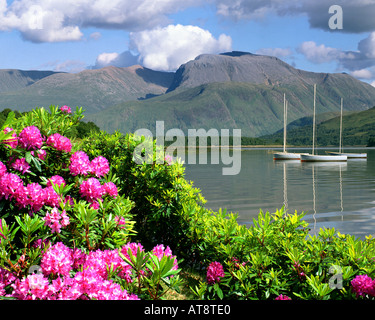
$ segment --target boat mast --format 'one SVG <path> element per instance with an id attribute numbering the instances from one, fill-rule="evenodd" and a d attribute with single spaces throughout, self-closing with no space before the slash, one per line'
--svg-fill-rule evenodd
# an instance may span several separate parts
<path id="1" fill-rule="evenodd" d="M 343 107 L 343 98 L 341 98 L 341 110 L 340 125 L 340 134 L 339 149 L 339 153 L 343 152 L 342 151 L 342 129 Z"/>
<path id="2" fill-rule="evenodd" d="M 313 118 L 313 138 L 312 151 L 312 155 L 314 155 L 315 145 L 315 119 L 316 103 L 316 84 L 314 84 L 314 101 Z"/>
<path id="3" fill-rule="evenodd" d="M 286 129 L 287 131 L 286 125 L 286 121 L 287 117 L 286 113 L 287 113 L 286 101 L 285 92 L 284 94 L 284 134 L 283 151 L 285 154 L 286 150 Z"/>

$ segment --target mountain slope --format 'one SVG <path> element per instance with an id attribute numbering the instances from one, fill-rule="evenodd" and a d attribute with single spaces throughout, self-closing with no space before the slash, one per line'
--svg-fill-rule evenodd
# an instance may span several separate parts
<path id="1" fill-rule="evenodd" d="M 173 73 L 168 73 L 155 71 L 138 66 L 134 66 L 126 68 L 109 67 L 93 70 L 86 70 L 76 74 L 64 73 L 54 73 L 49 76 L 43 78 L 28 86 L 16 91 L 4 92 L 0 94 L 0 108 L 6 108 L 17 109 L 21 111 L 29 110 L 37 106 L 42 107 L 47 107 L 52 104 L 59 105 L 81 106 L 85 108 L 87 114 L 99 111 L 116 104 L 130 100 L 143 99 L 155 95 L 163 94 L 169 86 L 173 78 Z"/>
<path id="2" fill-rule="evenodd" d="M 257 137 L 275 132 L 283 127 L 283 93 L 288 97 L 288 120 L 292 121 L 312 113 L 313 107 L 313 87 L 301 88 L 297 86 L 274 86 L 235 82 L 212 83 L 186 89 L 180 88 L 161 96 L 143 101 L 130 101 L 107 109 L 99 113 L 87 116 L 87 120 L 94 121 L 101 129 L 111 132 L 118 130 L 122 132 L 133 132 L 138 129 L 145 128 L 154 132 L 156 121 L 163 120 L 165 124 L 165 130 L 176 128 L 183 130 L 186 135 L 188 129 L 197 129 L 202 128 L 208 130 L 212 128 L 221 129 L 233 129 L 238 128 L 242 130 L 242 136 Z M 340 109 L 335 98 L 322 94 L 322 90 L 318 89 L 317 98 L 319 102 L 318 109 L 322 112 Z"/>
<path id="3" fill-rule="evenodd" d="M 33 83 L 51 75 L 56 74 L 56 72 L 50 71 L 25 71 L 13 69 L 4 69 L 0 71 L 0 93 L 8 91 L 15 91 L 23 88 L 33 84 Z"/>
<path id="4" fill-rule="evenodd" d="M 350 112 L 343 116 L 343 145 L 367 145 L 370 138 L 375 138 L 375 107 L 374 107 L 367 110 L 358 112 Z M 340 126 L 340 116 L 338 116 L 322 122 L 316 126 L 317 145 L 321 146 L 325 146 L 329 145 L 338 146 L 339 142 Z M 308 124 L 299 128 L 288 130 L 287 139 L 287 143 L 291 145 L 312 145 L 312 125 Z M 271 135 L 261 137 L 269 141 L 281 141 L 284 133 L 281 131 Z"/>

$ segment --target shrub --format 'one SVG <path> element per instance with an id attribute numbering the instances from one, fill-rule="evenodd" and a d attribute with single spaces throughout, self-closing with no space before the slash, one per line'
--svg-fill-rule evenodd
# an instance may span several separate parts
<path id="1" fill-rule="evenodd" d="M 223 213 L 213 216 L 212 225 L 208 224 L 205 231 L 206 237 L 201 247 L 205 265 L 209 266 L 212 261 L 216 261 L 224 267 L 225 275 L 218 281 L 212 281 L 212 277 L 207 276 L 207 281 L 202 281 L 193 290 L 197 297 L 203 299 L 215 299 L 219 298 L 234 299 L 274 299 L 281 295 L 296 299 L 351 299 L 355 298 L 354 292 L 370 292 L 372 297 L 373 289 L 363 289 L 359 284 L 352 289 L 351 282 L 354 276 L 365 275 L 372 278 L 375 273 L 375 243 L 371 236 L 367 237 L 365 241 L 357 239 L 353 236 L 340 234 L 333 229 L 320 229 L 318 235 L 310 236 L 307 222 L 302 220 L 303 214 L 287 214 L 283 209 L 273 214 L 261 212 L 251 227 L 240 226 L 235 223 L 235 216 Z"/>
<path id="2" fill-rule="evenodd" d="M 155 247 L 153 252 L 142 254 L 142 264 L 132 265 L 131 261 L 121 258 L 126 252 L 131 236 L 135 234 L 133 217 L 131 213 L 134 203 L 129 199 L 119 194 L 120 179 L 110 171 L 108 160 L 100 155 L 91 158 L 78 148 L 78 144 L 66 137 L 82 118 L 82 109 L 77 109 L 73 115 L 67 106 L 60 108 L 51 105 L 50 112 L 43 109 L 37 109 L 16 119 L 10 112 L 0 132 L 0 296 L 21 299 L 129 299 L 134 298 L 159 299 L 169 288 L 178 285 L 179 281 L 176 257 L 169 248 Z M 134 295 L 131 291 L 133 282 L 137 283 L 138 295 Z M 141 259 L 136 252 L 134 259 Z M 38 274 L 33 274 L 33 270 L 37 270 Z M 163 288 L 161 282 L 167 284 Z"/>
<path id="3" fill-rule="evenodd" d="M 145 142 L 145 138 L 136 136 L 132 134 L 123 135 L 117 132 L 112 134 L 101 132 L 94 133 L 82 142 L 82 149 L 91 157 L 104 156 L 110 162 L 112 171 L 119 179 L 119 186 L 122 194 L 132 200 L 135 204 L 133 213 L 137 228 L 137 239 L 148 249 L 159 243 L 167 245 L 181 257 L 186 257 L 191 262 L 194 258 L 193 252 L 197 254 L 198 249 L 194 244 L 194 231 L 191 227 L 194 222 L 194 216 L 209 214 L 202 205 L 205 201 L 201 194 L 199 189 L 194 188 L 192 184 L 184 179 L 184 166 L 176 160 L 173 164 L 170 157 L 164 155 L 164 150 L 157 150 L 156 141 L 150 142 L 152 147 L 154 160 L 162 156 L 162 164 L 155 161 L 151 164 L 144 162 L 138 165 L 134 160 L 136 150 Z"/>

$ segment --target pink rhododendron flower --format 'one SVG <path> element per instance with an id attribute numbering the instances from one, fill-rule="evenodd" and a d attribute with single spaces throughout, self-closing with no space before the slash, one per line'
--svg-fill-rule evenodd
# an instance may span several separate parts
<path id="1" fill-rule="evenodd" d="M 0 296 L 6 296 L 6 293 L 5 288 L 16 280 L 16 277 L 9 271 L 0 267 Z"/>
<path id="2" fill-rule="evenodd" d="M 18 193 L 22 188 L 23 186 L 23 182 L 21 178 L 17 175 L 12 173 L 5 173 L 0 179 L 0 198 L 5 196 L 5 199 L 12 199 L 16 197 L 17 197 Z"/>
<path id="3" fill-rule="evenodd" d="M 60 275 L 68 277 L 73 265 L 72 250 L 68 247 L 66 247 L 63 243 L 59 242 L 52 246 L 43 254 L 41 262 L 41 267 L 44 274 L 48 276 L 50 274 L 56 275 Z"/>
<path id="4" fill-rule="evenodd" d="M 351 282 L 352 288 L 355 293 L 356 293 L 357 297 L 362 296 L 368 295 L 374 297 L 375 297 L 375 280 L 371 280 L 373 279 L 367 275 L 357 275 Z"/>
<path id="5" fill-rule="evenodd" d="M 0 178 L 4 176 L 7 171 L 7 169 L 6 165 L 2 162 L 0 160 Z"/>
<path id="6" fill-rule="evenodd" d="M 71 114 L 72 112 L 70 107 L 65 105 L 61 107 L 60 110 L 64 113 Z"/>
<path id="7" fill-rule="evenodd" d="M 133 243 L 128 243 L 121 248 L 121 253 L 128 259 L 130 259 L 130 257 L 128 253 L 129 248 L 130 249 L 133 255 L 136 256 L 138 248 L 139 248 L 141 252 L 142 250 L 144 253 L 144 249 L 142 245 L 143 244 L 137 243 L 131 242 Z"/>
<path id="8" fill-rule="evenodd" d="M 280 294 L 280 295 L 275 298 L 275 300 L 293 300 L 291 298 L 285 295 Z"/>
<path id="9" fill-rule="evenodd" d="M 61 200 L 61 196 L 58 194 L 56 192 L 51 185 L 43 189 L 43 194 L 44 204 L 53 207 L 57 207 L 59 204 Z"/>
<path id="10" fill-rule="evenodd" d="M 10 146 L 12 148 L 16 148 L 18 144 L 18 140 L 17 135 L 18 134 L 14 133 L 12 134 L 12 138 L 7 139 L 3 141 L 4 144 Z M 13 128 L 6 127 L 4 130 L 5 133 L 7 133 L 15 130 L 11 129 Z"/>
<path id="11" fill-rule="evenodd" d="M 47 145 L 51 146 L 57 150 L 60 151 L 70 152 L 72 147 L 72 145 L 70 139 L 59 134 L 60 133 L 56 133 L 49 136 L 46 142 Z"/>
<path id="12" fill-rule="evenodd" d="M 87 175 L 91 170 L 91 166 L 89 158 L 85 152 L 81 151 L 77 151 L 72 155 L 70 159 L 70 163 L 69 167 L 70 171 L 73 176 L 80 175 Z"/>
<path id="13" fill-rule="evenodd" d="M 164 245 L 160 244 L 160 245 L 155 246 L 152 251 L 155 256 L 159 259 L 159 261 L 164 257 L 162 256 L 167 256 L 175 259 L 174 261 L 172 270 L 176 270 L 178 269 L 178 265 L 176 257 L 172 255 L 172 252 L 169 246 L 168 245 L 165 249 Z"/>
<path id="14" fill-rule="evenodd" d="M 90 178 L 80 184 L 80 192 L 82 196 L 83 197 L 89 202 L 93 202 L 98 199 L 101 199 L 104 193 L 104 189 L 100 183 L 100 181 L 95 178 Z"/>
<path id="15" fill-rule="evenodd" d="M 60 213 L 58 209 L 57 208 L 53 208 L 50 212 L 47 212 L 46 216 L 42 219 L 45 221 L 45 225 L 49 226 L 52 230 L 52 232 L 60 233 L 61 231 L 61 227 L 66 227 L 69 223 L 69 218 L 64 210 Z"/>
<path id="16" fill-rule="evenodd" d="M 220 278 L 225 276 L 224 272 L 223 267 L 220 263 L 215 261 L 216 262 L 211 262 L 207 270 L 207 277 L 206 277 L 208 284 L 213 284 L 219 282 L 220 282 Z"/>
<path id="17" fill-rule="evenodd" d="M 104 191 L 104 193 L 114 198 L 116 198 L 117 195 L 118 197 L 118 190 L 116 185 L 112 182 L 108 182 L 103 185 Z"/>
<path id="18" fill-rule="evenodd" d="M 37 183 L 32 183 L 27 185 L 25 189 L 26 197 L 27 198 L 23 198 L 19 197 L 17 200 L 23 204 L 23 206 L 30 205 L 32 213 L 33 212 L 37 212 L 44 206 L 45 202 L 45 200 L 42 186 L 41 186 Z M 22 203 L 21 201 L 22 198 Z"/>
<path id="19" fill-rule="evenodd" d="M 36 151 L 36 156 L 41 160 L 45 160 L 46 155 L 46 153 L 47 155 L 46 150 L 42 149 L 40 149 Z M 34 151 L 31 151 L 31 153 L 34 157 L 35 155 Z"/>
<path id="20" fill-rule="evenodd" d="M 42 147 L 43 143 L 43 139 L 40 132 L 38 128 L 34 126 L 30 126 L 24 128 L 19 135 L 18 141 L 20 146 L 25 149 L 29 150 L 32 149 L 39 149 Z"/>
<path id="21" fill-rule="evenodd" d="M 52 176 L 52 177 L 48 179 L 47 186 L 52 186 L 52 183 L 59 186 L 59 188 L 62 184 L 65 185 L 66 183 L 63 177 L 62 177 L 58 175 L 56 175 Z"/>
<path id="22" fill-rule="evenodd" d="M 14 289 L 13 296 L 20 300 L 29 300 L 44 299 L 48 297 L 49 293 L 49 281 L 45 278 L 43 274 L 31 274 L 21 280 L 18 279 L 11 285 Z"/>
<path id="23" fill-rule="evenodd" d="M 109 169 L 109 164 L 108 160 L 104 157 L 100 156 L 98 156 L 91 161 L 91 173 L 92 173 L 97 177 L 101 177 L 105 175 L 109 172 L 110 168 Z"/>
<path id="24" fill-rule="evenodd" d="M 20 158 L 22 159 L 16 159 L 11 165 L 12 168 L 22 173 L 23 175 L 25 172 L 29 172 L 30 165 L 27 163 L 25 158 Z"/>

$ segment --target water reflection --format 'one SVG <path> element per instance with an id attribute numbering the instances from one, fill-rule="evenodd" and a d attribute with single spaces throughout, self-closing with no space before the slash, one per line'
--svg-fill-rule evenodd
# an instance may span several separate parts
<path id="1" fill-rule="evenodd" d="M 239 213 L 239 223 L 250 225 L 253 218 L 257 216 L 260 210 L 273 212 L 284 205 L 290 213 L 302 211 L 306 213 L 304 218 L 310 225 L 315 233 L 322 227 L 334 227 L 343 233 L 349 233 L 361 236 L 375 233 L 375 206 L 374 202 L 375 178 L 375 150 L 367 149 L 368 155 L 367 161 L 362 159 L 352 159 L 347 162 L 329 163 L 331 162 L 302 163 L 298 160 L 284 161 L 272 161 L 272 150 L 260 149 L 242 150 L 242 164 L 241 173 L 236 176 L 222 176 L 221 171 L 222 165 L 186 165 L 186 177 L 190 180 L 194 181 L 194 185 L 201 189 L 203 194 L 207 201 L 206 206 L 214 210 L 221 208 L 226 208 L 230 211 Z M 299 149 L 294 152 L 304 152 Z"/>

